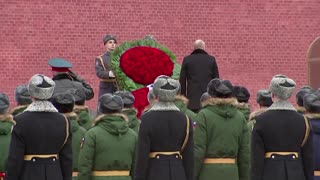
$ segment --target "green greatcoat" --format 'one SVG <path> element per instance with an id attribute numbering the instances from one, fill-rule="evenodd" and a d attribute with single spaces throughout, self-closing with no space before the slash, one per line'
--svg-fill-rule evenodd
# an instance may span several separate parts
<path id="1" fill-rule="evenodd" d="M 230 98 L 225 99 L 211 98 L 205 101 L 203 109 L 197 114 L 197 126 L 194 133 L 195 166 L 195 180 L 208 180 L 212 179 L 223 180 L 248 180 L 249 176 L 249 133 L 246 120 L 241 112 L 237 110 L 236 99 Z M 207 158 L 232 158 L 236 159 L 236 164 L 206 164 L 202 162 Z"/>
<path id="2" fill-rule="evenodd" d="M 74 111 L 77 115 L 79 119 L 78 121 L 79 125 L 86 129 L 86 130 L 90 129 L 93 125 L 93 118 L 90 116 L 88 107 L 86 106 L 75 106 Z"/>
<path id="3" fill-rule="evenodd" d="M 86 131 L 86 129 L 82 127 L 78 124 L 78 118 L 76 114 L 74 113 L 66 113 L 65 116 L 69 119 L 70 123 L 70 126 L 72 134 L 72 147 L 73 165 L 73 172 L 77 172 L 78 170 L 78 163 L 80 148 L 81 143 L 83 138 L 84 138 Z M 75 177 L 73 177 L 73 180 L 78 179 Z"/>
<path id="4" fill-rule="evenodd" d="M 237 108 L 244 116 L 247 121 L 249 120 L 249 117 L 251 113 L 251 109 L 250 104 L 246 103 L 237 103 L 236 108 L 237 106 Z"/>
<path id="5" fill-rule="evenodd" d="M 123 109 L 122 113 L 124 113 L 128 118 L 129 123 L 128 121 L 129 128 L 130 128 L 136 132 L 137 133 L 138 133 L 140 125 L 140 121 L 137 117 L 136 114 L 137 116 L 137 110 L 133 108 L 125 108 L 127 109 Z"/>
<path id="6" fill-rule="evenodd" d="M 0 117 L 0 172 L 5 172 L 6 162 L 8 157 L 10 141 L 11 137 L 12 128 L 15 123 L 12 116 L 11 115 L 5 116 L 7 115 L 2 115 L 2 117 Z"/>
<path id="7" fill-rule="evenodd" d="M 17 106 L 10 111 L 13 113 L 10 113 L 14 116 L 18 115 L 19 114 L 25 110 L 28 106 L 29 105 L 20 105 L 18 106 Z"/>
<path id="8" fill-rule="evenodd" d="M 196 114 L 194 112 L 187 108 L 188 103 L 188 99 L 186 97 L 179 95 L 175 97 L 174 104 L 178 107 L 181 112 L 185 114 L 194 122 L 196 122 Z"/>
<path id="9" fill-rule="evenodd" d="M 131 180 L 133 176 L 132 172 L 134 172 L 135 153 L 137 141 L 137 134 L 133 130 L 129 128 L 127 123 L 128 121 L 126 116 L 122 114 L 102 114 L 96 118 L 94 127 L 87 131 L 84 142 L 80 151 L 79 164 L 78 169 L 79 171 L 78 180 Z M 130 176 L 91 176 L 92 171 L 130 171 Z"/>

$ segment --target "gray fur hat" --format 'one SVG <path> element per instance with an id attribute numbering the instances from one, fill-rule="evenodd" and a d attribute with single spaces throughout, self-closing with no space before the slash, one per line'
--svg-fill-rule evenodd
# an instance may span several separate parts
<path id="1" fill-rule="evenodd" d="M 15 92 L 15 101 L 16 101 L 18 105 L 27 105 L 32 103 L 32 100 L 30 96 L 30 93 L 29 93 L 27 85 L 20 85 L 16 87 Z"/>
<path id="2" fill-rule="evenodd" d="M 284 75 L 275 75 L 271 81 L 270 86 L 270 92 L 277 96 L 279 99 L 284 100 L 288 100 L 291 96 L 296 86 L 296 83 L 291 79 Z"/>
<path id="3" fill-rule="evenodd" d="M 44 75 L 39 74 L 35 74 L 37 75 L 32 76 L 30 80 L 29 81 L 28 90 L 31 96 L 32 97 L 36 99 L 43 100 L 48 100 L 52 96 L 54 89 L 55 85 L 54 81 L 50 78 Z"/>
<path id="4" fill-rule="evenodd" d="M 300 88 L 296 94 L 296 101 L 297 105 L 302 107 L 303 105 L 304 107 L 303 99 L 304 101 L 304 97 L 305 95 L 313 93 L 315 91 L 309 86 L 302 86 L 304 87 Z"/>
<path id="5" fill-rule="evenodd" d="M 103 39 L 104 45 L 110 40 L 114 40 L 117 44 L 117 37 L 113 35 L 110 34 L 106 35 Z"/>
<path id="6" fill-rule="evenodd" d="M 128 108 L 133 106 L 135 99 L 135 98 L 131 92 L 127 91 L 118 91 L 113 94 L 119 96 L 122 98 L 124 105 L 124 107 Z"/>
<path id="7" fill-rule="evenodd" d="M 303 100 L 305 109 L 309 112 L 312 113 L 320 113 L 320 97 L 314 94 L 308 94 L 304 96 Z"/>
<path id="8" fill-rule="evenodd" d="M 98 103 L 98 113 L 110 113 L 121 112 L 124 106 L 122 98 L 120 96 L 109 94 L 111 93 L 106 93 L 99 98 Z"/>
<path id="9" fill-rule="evenodd" d="M 2 93 L 0 93 L 0 114 L 4 114 L 8 112 L 9 107 L 10 103 L 9 98 L 6 94 Z"/>
<path id="10" fill-rule="evenodd" d="M 155 79 L 153 87 L 153 92 L 155 96 L 156 97 L 157 97 L 159 101 L 167 102 L 171 102 L 174 101 L 175 98 L 179 88 L 180 84 L 178 81 L 173 79 L 168 76 L 162 75 L 160 75 Z"/>
<path id="11" fill-rule="evenodd" d="M 269 107 L 272 105 L 273 101 L 271 96 L 271 92 L 269 90 L 261 89 L 262 90 L 258 90 L 257 94 L 256 101 L 260 106 Z"/>

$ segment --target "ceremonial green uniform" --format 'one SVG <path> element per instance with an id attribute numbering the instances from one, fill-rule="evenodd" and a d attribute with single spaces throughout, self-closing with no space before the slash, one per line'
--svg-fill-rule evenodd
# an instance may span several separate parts
<path id="1" fill-rule="evenodd" d="M 135 154 L 137 139 L 137 134 L 133 130 L 128 127 L 127 118 L 121 114 L 103 114 L 96 118 L 94 127 L 87 131 L 84 142 L 80 151 L 78 171 L 79 170 L 78 180 L 131 180 L 132 172 L 135 160 Z M 118 176 L 110 176 L 106 175 L 98 176 L 94 174 L 100 171 L 104 174 L 118 173 Z M 126 175 L 119 175 L 119 171 L 124 174 L 129 173 Z"/>
<path id="2" fill-rule="evenodd" d="M 212 98 L 206 101 L 205 101 L 203 109 L 197 114 L 197 126 L 194 133 L 195 167 L 195 180 L 202 180 L 212 179 L 222 180 L 220 179 L 229 180 L 248 180 L 249 172 L 249 133 L 245 118 L 242 113 L 237 110 L 236 99 L 230 98 L 224 99 Z"/>

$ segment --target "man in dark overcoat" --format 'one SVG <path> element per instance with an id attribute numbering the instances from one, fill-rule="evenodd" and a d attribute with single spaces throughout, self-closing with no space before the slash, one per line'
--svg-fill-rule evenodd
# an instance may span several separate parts
<path id="1" fill-rule="evenodd" d="M 72 180 L 72 162 L 71 131 L 70 124 L 66 117 L 59 113 L 55 107 L 47 100 L 52 97 L 55 85 L 54 81 L 48 77 L 43 75 L 37 74 L 30 79 L 28 89 L 32 98 L 34 99 L 25 111 L 14 117 L 16 124 L 13 129 L 11 139 L 5 180 Z"/>
<path id="2" fill-rule="evenodd" d="M 291 96 L 296 86 L 295 82 L 286 76 L 282 75 L 275 75 L 271 81 L 270 85 L 270 89 L 274 103 L 263 113 L 257 116 L 255 125 L 252 132 L 251 151 L 252 155 L 251 162 L 251 180 L 313 180 L 314 166 L 313 154 L 312 133 L 310 133 L 310 126 L 308 120 L 304 116 L 297 112 L 295 108 L 288 100 Z"/>
<path id="3" fill-rule="evenodd" d="M 185 57 L 183 60 L 180 74 L 181 94 L 189 99 L 189 103 L 188 108 L 194 112 L 198 112 L 201 108 L 200 103 L 200 98 L 202 94 L 206 92 L 207 85 L 211 79 L 219 78 L 219 73 L 217 64 L 214 56 L 209 55 L 205 50 L 205 43 L 201 40 L 196 40 L 194 44 L 194 51 L 190 55 Z"/>

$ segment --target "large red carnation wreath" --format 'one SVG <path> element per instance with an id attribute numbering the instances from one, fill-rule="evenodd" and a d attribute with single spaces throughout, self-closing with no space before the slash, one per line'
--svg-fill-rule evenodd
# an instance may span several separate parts
<path id="1" fill-rule="evenodd" d="M 146 40 L 138 40 L 131 42 L 126 42 L 120 45 L 111 55 L 111 67 L 114 73 L 115 72 L 118 85 L 121 90 L 131 91 L 135 97 L 135 101 L 134 106 L 138 111 L 138 118 L 141 113 L 148 104 L 147 95 L 149 90 L 146 86 L 153 83 L 156 78 L 160 75 L 172 76 L 173 78 L 177 78 L 179 76 L 180 66 L 176 62 L 175 56 L 166 48 L 154 41 Z"/>

